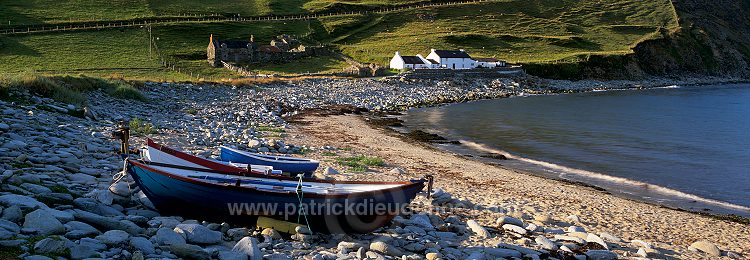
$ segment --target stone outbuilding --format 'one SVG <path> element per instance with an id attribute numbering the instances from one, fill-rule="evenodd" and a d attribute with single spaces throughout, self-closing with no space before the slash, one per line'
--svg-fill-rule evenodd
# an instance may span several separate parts
<path id="1" fill-rule="evenodd" d="M 319 46 L 305 46 L 300 44 L 299 41 L 288 35 L 282 35 L 275 38 L 266 45 L 261 45 L 255 42 L 254 36 L 249 36 L 249 41 L 237 40 L 220 40 L 211 34 L 207 48 L 207 60 L 210 65 L 216 67 L 223 67 L 222 62 L 228 62 L 241 64 L 256 63 L 280 63 L 287 62 L 304 57 L 313 56 L 329 55 L 331 53 L 325 47 Z"/>

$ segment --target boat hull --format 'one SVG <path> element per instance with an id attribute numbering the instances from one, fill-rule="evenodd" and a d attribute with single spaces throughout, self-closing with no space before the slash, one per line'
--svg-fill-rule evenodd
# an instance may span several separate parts
<path id="1" fill-rule="evenodd" d="M 312 160 L 306 160 L 298 158 L 289 158 L 294 160 L 292 161 L 283 159 L 287 157 L 278 157 L 279 159 L 264 158 L 269 156 L 251 154 L 252 153 L 229 149 L 225 147 L 220 147 L 220 160 L 227 162 L 231 162 L 255 165 L 262 165 L 271 166 L 275 169 L 294 174 L 304 173 L 305 177 L 310 177 L 315 170 L 319 167 L 319 162 Z"/>
<path id="2" fill-rule="evenodd" d="M 137 184 L 160 212 L 221 222 L 245 224 L 254 224 L 259 215 L 302 224 L 308 223 L 313 231 L 329 233 L 363 233 L 370 232 L 387 224 L 392 218 L 406 210 L 410 202 L 424 188 L 425 180 L 412 181 L 397 188 L 347 194 L 303 194 L 300 199 L 295 192 L 270 192 L 263 190 L 243 188 L 238 186 L 214 184 L 184 178 L 167 173 L 137 162 L 129 161 L 128 170 Z M 305 214 L 300 213 L 301 208 L 305 210 Z"/>

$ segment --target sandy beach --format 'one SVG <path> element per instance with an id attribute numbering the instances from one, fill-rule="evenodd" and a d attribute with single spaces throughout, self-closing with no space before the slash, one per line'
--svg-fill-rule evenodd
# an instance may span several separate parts
<path id="1" fill-rule="evenodd" d="M 78 107 L 24 93 L 15 94 L 24 102 L 0 101 L 0 239 L 1 259 L 63 255 L 73 259 L 97 258 L 114 259 L 446 259 L 743 259 L 750 254 L 750 230 L 747 225 L 621 198 L 590 187 L 535 176 L 436 149 L 368 121 L 368 114 L 323 116 L 332 112 L 393 111 L 412 107 L 537 93 L 566 93 L 558 89 L 532 84 L 526 79 L 492 79 L 404 82 L 393 80 L 317 80 L 272 84 L 250 88 L 237 86 L 150 83 L 142 89 L 149 102 L 116 99 L 100 91 L 90 92 L 87 107 Z M 314 176 L 328 179 L 398 181 L 421 178 L 428 174 L 436 177 L 433 198 L 422 192 L 411 204 L 412 212 L 403 214 L 384 227 L 367 234 L 322 234 L 302 231 L 282 235 L 272 228 L 212 222 L 175 215 L 162 215 L 131 177 L 115 178 L 124 166 L 121 157 L 114 152 L 118 144 L 109 136 L 119 120 L 131 120 L 133 149 L 143 144 L 146 137 L 201 157 L 217 158 L 219 145 L 230 145 L 246 151 L 314 158 L 322 162 Z M 364 156 L 375 163 L 356 169 L 341 161 Z M 582 83 L 581 91 L 591 90 L 596 84 Z M 84 116 L 75 116 L 81 109 Z"/>
<path id="2" fill-rule="evenodd" d="M 468 210 L 461 213 L 487 227 L 496 227 L 496 219 L 504 214 L 538 222 L 545 221 L 545 214 L 551 218 L 546 223 L 563 228 L 573 224 L 595 233 L 606 232 L 624 240 L 621 245 L 638 244 L 638 240 L 648 243 L 659 252 L 661 257 L 688 259 L 712 258 L 704 254 L 687 250 L 691 244 L 700 240 L 713 241 L 719 248 L 747 255 L 750 251 L 750 229 L 745 225 L 621 198 L 587 187 L 539 177 L 498 166 L 489 165 L 433 148 L 427 145 L 406 140 L 394 132 L 369 126 L 364 117 L 353 115 L 322 117 L 308 117 L 290 128 L 290 141 L 312 145 L 335 145 L 352 149 L 349 153 L 364 154 L 384 158 L 388 168 L 401 167 L 407 172 L 403 175 L 390 173 L 385 169 L 376 173 L 347 175 L 336 177 L 363 180 L 395 180 L 407 177 L 416 178 L 426 174 L 433 174 L 436 178 L 436 186 L 472 203 L 489 207 L 495 206 L 508 210 L 506 214 L 483 210 Z M 517 239 L 505 233 L 484 241 L 473 241 L 468 243 L 485 243 L 489 245 L 501 242 L 518 243 Z M 638 246 L 613 248 L 619 255 L 634 256 Z M 339 167 L 331 159 L 319 156 L 325 166 Z M 577 216 L 580 221 L 576 223 L 570 215 Z"/>

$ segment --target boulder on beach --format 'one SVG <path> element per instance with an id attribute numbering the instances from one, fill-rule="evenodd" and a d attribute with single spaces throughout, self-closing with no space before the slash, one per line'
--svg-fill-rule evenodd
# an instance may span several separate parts
<path id="1" fill-rule="evenodd" d="M 266 235 L 270 237 L 275 240 L 281 239 L 282 237 L 280 233 L 274 229 L 272 228 L 264 228 L 261 233 L 262 235 Z"/>
<path id="2" fill-rule="evenodd" d="M 82 222 L 76 221 L 71 221 L 64 224 L 66 231 L 65 237 L 73 239 L 79 239 L 85 237 L 97 235 L 102 234 L 99 230 L 92 226 L 88 224 Z"/>
<path id="3" fill-rule="evenodd" d="M 482 226 L 477 222 L 474 220 L 468 220 L 466 223 L 467 225 L 478 237 L 483 238 L 487 238 L 491 237 L 491 234 Z"/>
<path id="4" fill-rule="evenodd" d="M 405 170 L 399 167 L 395 167 L 389 171 L 391 172 L 389 173 L 400 175 L 405 174 L 406 172 Z"/>
<path id="5" fill-rule="evenodd" d="M 541 248 L 551 251 L 555 251 L 558 250 L 558 246 L 553 242 L 547 238 L 543 236 L 540 235 L 535 238 L 535 242 L 541 246 Z"/>
<path id="6" fill-rule="evenodd" d="M 175 232 L 183 236 L 187 242 L 197 244 L 215 244 L 221 242 L 222 238 L 222 234 L 220 232 L 211 230 L 204 226 L 199 224 L 178 224 L 174 229 Z"/>
<path id="7" fill-rule="evenodd" d="M 101 254 L 94 248 L 88 245 L 82 244 L 80 245 L 74 245 L 74 246 L 70 248 L 70 255 L 72 259 L 80 259 L 93 258 L 97 258 L 101 257 Z"/>
<path id="8" fill-rule="evenodd" d="M 36 230 L 40 235 L 44 235 L 61 234 L 65 232 L 65 228 L 61 222 L 53 215 L 48 210 L 44 209 L 38 209 L 26 215 L 23 226 L 25 228 Z"/>
<path id="9" fill-rule="evenodd" d="M 412 225 L 428 230 L 432 230 L 435 228 L 434 227 L 430 221 L 430 219 L 427 215 L 423 214 L 415 214 L 409 219 L 408 224 Z"/>
<path id="10" fill-rule="evenodd" d="M 147 255 L 149 255 L 155 253 L 155 248 L 152 242 L 147 239 L 143 237 L 132 237 L 129 242 L 129 245 L 135 250 L 141 251 L 143 253 Z"/>
<path id="11" fill-rule="evenodd" d="M 63 237 L 57 236 L 50 236 L 52 237 L 45 238 L 39 241 L 34 244 L 34 252 L 40 254 L 59 254 L 72 245 L 71 241 Z"/>
<path id="12" fill-rule="evenodd" d="M 48 208 L 47 205 L 31 197 L 22 195 L 12 194 L 8 194 L 0 196 L 0 204 L 7 206 L 18 206 L 24 209 Z"/>
<path id="13" fill-rule="evenodd" d="M 120 230 L 110 230 L 96 237 L 96 239 L 109 246 L 115 246 L 120 245 L 126 242 L 130 237 L 130 236 L 127 232 Z"/>
<path id="14" fill-rule="evenodd" d="M 331 175 L 340 174 L 338 173 L 340 172 L 335 169 L 331 167 L 326 167 L 323 172 L 326 175 Z"/>
<path id="15" fill-rule="evenodd" d="M 122 230 L 127 232 L 132 235 L 137 235 L 143 232 L 143 228 L 140 227 L 133 223 L 126 220 L 118 221 L 114 219 L 109 217 L 105 217 L 92 213 L 85 211 L 80 210 L 76 210 L 74 214 L 73 214 L 76 219 L 89 224 L 93 226 L 101 228 L 103 230 Z"/>
<path id="16" fill-rule="evenodd" d="M 258 247 L 258 242 L 255 238 L 249 237 L 245 237 L 237 242 L 231 251 L 239 252 L 244 254 L 251 260 L 262 260 L 263 256 L 261 252 Z"/>
<path id="17" fill-rule="evenodd" d="M 377 241 L 370 244 L 369 249 L 376 252 L 386 255 L 398 257 L 399 257 L 405 254 L 402 251 L 397 248 L 386 243 L 381 241 Z"/>
<path id="18" fill-rule="evenodd" d="M 507 216 L 504 216 L 497 219 L 496 224 L 499 226 L 501 226 L 505 224 L 515 225 L 521 227 L 525 226 L 524 225 L 523 221 L 519 219 Z"/>
<path id="19" fill-rule="evenodd" d="M 186 242 L 185 238 L 181 235 L 176 232 L 171 228 L 162 227 L 158 229 L 156 233 L 150 240 L 158 245 L 174 245 L 185 244 Z"/>
<path id="20" fill-rule="evenodd" d="M 176 244 L 169 246 L 169 250 L 175 255 L 181 258 L 193 260 L 206 260 L 210 259 L 210 254 L 204 250 L 200 246 L 187 244 Z"/>
<path id="21" fill-rule="evenodd" d="M 721 252 L 717 246 L 711 242 L 706 240 L 700 240 L 695 242 L 690 245 L 690 248 L 703 252 L 713 257 L 717 257 L 721 256 Z"/>

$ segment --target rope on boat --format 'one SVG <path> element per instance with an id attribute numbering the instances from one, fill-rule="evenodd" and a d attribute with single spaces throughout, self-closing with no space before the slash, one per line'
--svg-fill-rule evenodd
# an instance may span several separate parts
<path id="1" fill-rule="evenodd" d="M 124 179 L 127 175 L 127 169 L 128 163 L 127 158 L 126 158 L 123 163 L 123 170 L 113 175 L 113 181 L 110 185 L 108 189 L 111 193 L 114 185 L 115 185 Z M 128 186 L 128 194 L 131 194 L 132 190 L 129 183 L 127 181 L 125 182 Z"/>
<path id="2" fill-rule="evenodd" d="M 296 189 L 296 193 L 299 201 L 298 210 L 299 213 L 297 223 L 300 223 L 300 219 L 304 216 L 306 225 L 307 225 L 308 230 L 313 231 L 310 227 L 309 222 L 307 218 L 307 214 L 304 208 L 303 206 L 302 208 L 304 193 L 302 188 L 303 186 L 303 179 L 304 175 L 299 173 L 298 177 L 299 179 L 298 184 Z"/>

